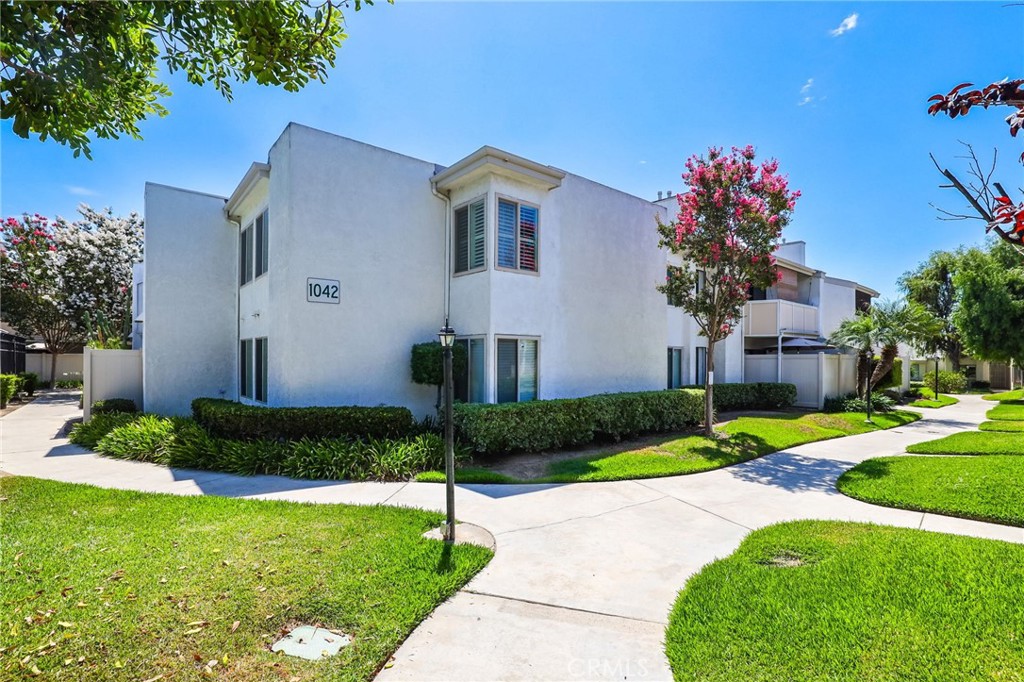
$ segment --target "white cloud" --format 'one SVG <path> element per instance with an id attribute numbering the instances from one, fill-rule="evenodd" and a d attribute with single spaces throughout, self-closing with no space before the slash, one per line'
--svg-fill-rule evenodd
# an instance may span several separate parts
<path id="1" fill-rule="evenodd" d="M 840 36 L 847 32 L 857 27 L 859 17 L 858 13 L 852 13 L 844 19 L 838 27 L 830 31 L 830 34 L 834 37 Z"/>
<path id="2" fill-rule="evenodd" d="M 645 160 L 641 160 L 637 163 L 639 163 L 639 165 L 643 165 L 647 164 L 647 161 Z"/>
<path id="3" fill-rule="evenodd" d="M 797 104 L 797 106 L 803 106 L 813 101 L 814 97 L 810 93 L 814 84 L 814 78 L 808 78 L 804 85 L 800 89 L 801 100 Z"/>
<path id="4" fill-rule="evenodd" d="M 87 188 L 79 186 L 67 185 L 66 189 L 70 194 L 78 196 L 93 196 L 97 195 L 97 192 Z"/>

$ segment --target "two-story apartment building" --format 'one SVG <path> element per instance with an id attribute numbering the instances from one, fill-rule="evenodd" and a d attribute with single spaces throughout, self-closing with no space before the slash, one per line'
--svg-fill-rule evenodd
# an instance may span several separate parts
<path id="1" fill-rule="evenodd" d="M 412 344 L 433 340 L 447 317 L 468 352 L 468 373 L 456 388 L 458 399 L 479 402 L 503 402 L 671 387 L 703 382 L 708 346 L 692 320 L 655 289 L 664 276 L 667 254 L 659 249 L 654 217 L 669 220 L 675 211 L 675 198 L 650 202 L 553 167 L 486 146 L 446 167 L 292 123 L 270 149 L 266 162 L 254 162 L 228 198 L 150 183 L 146 187 L 146 261 L 136 272 L 137 303 L 135 338 L 144 343 L 144 402 L 147 412 L 184 414 L 195 396 L 219 396 L 265 405 L 401 404 L 422 415 L 431 412 L 436 391 L 411 382 L 409 358 Z M 737 382 L 749 377 L 751 359 L 798 337 L 819 340 L 875 293 L 855 283 L 831 278 L 804 265 L 802 241 L 779 249 L 783 280 L 748 303 L 744 324 L 715 351 L 716 382 Z M 777 376 L 758 376 L 756 380 L 789 380 L 781 365 Z"/>

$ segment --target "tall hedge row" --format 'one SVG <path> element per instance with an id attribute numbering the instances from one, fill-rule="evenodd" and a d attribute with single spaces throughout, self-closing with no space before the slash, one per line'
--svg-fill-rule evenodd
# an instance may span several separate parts
<path id="1" fill-rule="evenodd" d="M 750 410 L 769 410 L 791 407 L 797 400 L 797 390 L 795 384 L 768 382 L 753 382 L 751 383 L 731 383 L 715 384 L 713 388 L 713 406 L 716 412 L 725 411 Z M 704 388 L 701 386 L 691 386 L 687 388 Z"/>
<path id="2" fill-rule="evenodd" d="M 539 400 L 520 403 L 488 404 L 457 404 L 454 409 L 454 426 L 458 438 L 476 452 L 491 454 L 518 452 L 533 452 L 588 444 L 596 440 L 616 440 L 641 434 L 679 430 L 696 425 L 703 417 L 703 390 L 679 389 L 675 390 L 608 394 L 573 399 Z"/>
<path id="3" fill-rule="evenodd" d="M 408 408 L 391 406 L 287 407 L 281 408 L 253 406 L 222 399 L 198 398 L 192 402 L 192 411 L 195 420 L 213 436 L 238 440 L 278 440 L 295 441 L 305 438 L 396 438 L 411 435 L 416 425 Z"/>

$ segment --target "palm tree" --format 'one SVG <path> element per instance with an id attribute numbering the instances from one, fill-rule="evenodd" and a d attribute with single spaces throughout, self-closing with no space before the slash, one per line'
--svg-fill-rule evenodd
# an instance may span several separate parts
<path id="1" fill-rule="evenodd" d="M 873 350 L 877 339 L 878 331 L 875 318 L 871 314 L 858 310 L 855 317 L 843 320 L 829 338 L 829 344 L 853 349 L 858 352 L 857 371 L 857 393 L 866 399 L 866 390 Z"/>

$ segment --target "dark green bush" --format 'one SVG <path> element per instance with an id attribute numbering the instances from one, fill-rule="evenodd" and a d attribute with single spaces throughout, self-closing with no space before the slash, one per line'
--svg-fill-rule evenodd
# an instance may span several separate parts
<path id="1" fill-rule="evenodd" d="M 113 429 L 134 421 L 139 415 L 121 413 L 95 414 L 88 422 L 76 424 L 72 429 L 69 435 L 70 442 L 91 449 L 95 449 L 99 441 Z"/>
<path id="2" fill-rule="evenodd" d="M 514 452 L 534 452 L 586 444 L 599 439 L 617 439 L 642 433 L 678 430 L 700 423 L 703 415 L 703 391 L 690 389 L 597 395 L 584 398 L 530 401 L 521 403 L 489 404 L 460 404 L 455 406 L 454 425 L 459 439 L 476 452 L 495 454 Z"/>
<path id="3" fill-rule="evenodd" d="M 441 386 L 443 382 L 443 350 L 439 341 L 435 341 L 413 345 L 411 351 L 411 374 L 413 383 L 437 386 Z M 456 344 L 452 347 L 453 375 L 456 379 L 465 376 L 467 365 L 467 355 L 465 346 L 461 344 Z"/>
<path id="4" fill-rule="evenodd" d="M 22 390 L 23 390 L 30 396 L 32 396 L 39 385 L 39 379 L 37 374 L 30 372 L 23 372 L 18 375 L 21 379 Z"/>
<path id="5" fill-rule="evenodd" d="M 965 375 L 960 372 L 946 371 L 939 371 L 939 393 L 962 393 L 966 390 L 967 384 L 967 379 Z M 935 382 L 935 373 L 934 370 L 924 375 L 923 380 L 923 385 L 934 390 Z"/>
<path id="6" fill-rule="evenodd" d="M 874 389 L 881 390 L 891 388 L 898 388 L 902 386 L 902 358 L 895 358 L 894 363 L 890 371 L 885 374 L 876 385 Z M 876 361 L 881 359 L 876 357 Z"/>
<path id="7" fill-rule="evenodd" d="M 357 406 L 273 408 L 246 405 L 222 399 L 200 398 L 191 402 L 194 419 L 213 436 L 237 440 L 280 440 L 297 441 L 303 438 L 319 439 L 326 438 L 395 438 L 410 435 L 416 426 L 411 413 L 407 408 L 386 406 L 370 407 Z"/>
<path id="8" fill-rule="evenodd" d="M 843 396 L 827 397 L 824 402 L 823 411 L 827 413 L 850 412 L 867 412 L 867 402 L 854 393 Z M 878 392 L 871 394 L 872 404 L 872 410 L 879 412 L 889 412 L 895 408 L 896 402 L 890 397 Z"/>
<path id="9" fill-rule="evenodd" d="M 796 402 L 797 392 L 795 384 L 768 382 L 754 382 L 750 383 L 731 383 L 715 384 L 713 388 L 712 397 L 713 406 L 716 412 L 744 410 L 767 410 L 791 407 Z M 703 386 L 690 386 L 686 388 L 703 389 Z"/>
<path id="10" fill-rule="evenodd" d="M 987 390 L 991 388 L 991 383 L 988 381 L 984 381 L 974 380 L 970 382 L 973 389 L 983 390 Z"/>
<path id="11" fill-rule="evenodd" d="M 69 380 L 59 380 L 54 384 L 55 388 L 60 389 L 80 389 L 83 385 L 83 381 L 80 379 L 71 379 Z"/>
<path id="12" fill-rule="evenodd" d="M 21 384 L 21 380 L 18 375 L 10 374 L 0 374 L 0 409 L 5 408 L 18 390 Z"/>
<path id="13" fill-rule="evenodd" d="M 97 401 L 92 404 L 91 411 L 94 414 L 117 413 L 134 413 L 138 411 L 137 407 L 133 400 L 124 398 L 111 398 L 105 400 Z"/>

